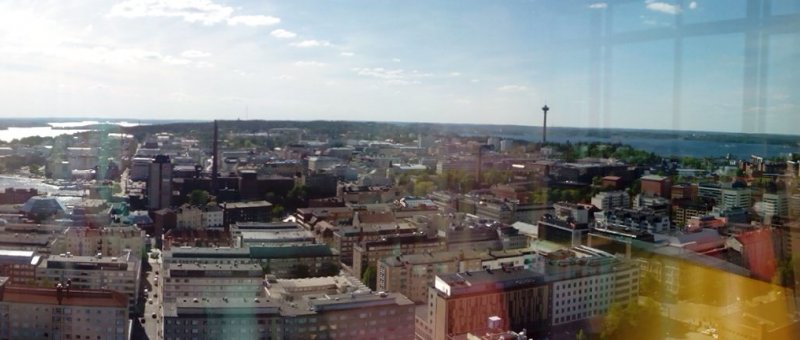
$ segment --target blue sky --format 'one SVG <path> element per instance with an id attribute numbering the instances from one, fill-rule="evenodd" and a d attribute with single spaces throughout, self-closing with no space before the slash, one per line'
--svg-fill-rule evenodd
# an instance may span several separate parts
<path id="1" fill-rule="evenodd" d="M 775 36 L 770 45 L 766 122 L 758 127 L 742 125 L 744 38 L 741 34 L 688 38 L 684 44 L 680 110 L 673 116 L 674 40 L 658 40 L 614 45 L 610 69 L 592 78 L 594 59 L 589 38 L 611 13 L 613 34 L 673 27 L 678 15 L 687 23 L 743 18 L 745 0 L 641 1 L 513 0 L 499 1 L 471 0 L 433 1 L 345 0 L 313 1 L 130 0 L 106 1 L 3 1 L 0 6 L 0 92 L 3 98 L 0 115 L 9 117 L 48 116 L 196 119 L 315 119 L 446 122 L 540 125 L 540 108 L 545 100 L 552 109 L 548 124 L 560 126 L 776 132 L 795 134 L 800 121 L 797 66 L 800 55 L 798 33 Z M 777 14 L 797 13 L 800 9 L 789 0 L 779 0 L 772 7 Z M 607 96 L 596 91 L 591 79 L 611 88 Z"/>

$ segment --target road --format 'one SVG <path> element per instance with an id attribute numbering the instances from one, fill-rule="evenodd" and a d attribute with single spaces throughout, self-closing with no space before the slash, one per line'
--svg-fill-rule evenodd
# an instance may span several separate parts
<path id="1" fill-rule="evenodd" d="M 155 284 L 156 271 L 160 271 L 160 259 L 153 259 L 148 256 L 149 270 L 145 272 L 145 281 L 142 285 L 143 289 L 148 289 L 147 297 L 144 304 L 145 307 L 143 316 L 134 321 L 134 338 L 140 339 L 157 340 L 163 339 L 159 334 L 161 330 L 161 302 L 162 297 L 161 290 Z M 154 314 L 157 316 L 155 319 L 151 316 Z M 153 302 L 151 305 L 150 300 Z"/>

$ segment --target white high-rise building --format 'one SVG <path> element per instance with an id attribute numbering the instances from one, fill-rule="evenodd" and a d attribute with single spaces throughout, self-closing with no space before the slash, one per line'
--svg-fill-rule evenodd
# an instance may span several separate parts
<path id="1" fill-rule="evenodd" d="M 777 216 L 783 217 L 788 216 L 789 210 L 789 200 L 788 196 L 784 193 L 764 193 L 762 200 L 762 216 L 766 217 Z"/>
<path id="2" fill-rule="evenodd" d="M 723 209 L 740 208 L 747 208 L 751 206 L 751 190 L 747 188 L 735 188 L 731 189 L 721 189 L 721 198 L 719 202 L 717 202 L 717 206 Z"/>
<path id="3" fill-rule="evenodd" d="M 601 210 L 609 210 L 615 208 L 629 208 L 631 203 L 629 195 L 623 191 L 609 191 L 605 192 L 601 192 L 597 194 L 593 197 L 591 201 L 592 205 L 593 205 Z"/>

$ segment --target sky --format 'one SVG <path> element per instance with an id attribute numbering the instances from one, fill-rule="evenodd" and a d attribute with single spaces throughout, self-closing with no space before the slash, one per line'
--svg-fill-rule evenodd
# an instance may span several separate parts
<path id="1" fill-rule="evenodd" d="M 740 33 L 697 36 L 684 39 L 677 55 L 675 39 L 630 40 L 631 33 L 674 29 L 678 19 L 688 25 L 744 18 L 746 0 L 607 1 L 549 0 L 443 0 L 439 1 L 353 0 L 230 1 L 216 0 L 86 0 L 20 1 L 0 1 L 0 117 L 86 117 L 136 119 L 262 119 L 408 121 L 490 124 L 541 125 L 541 105 L 551 106 L 547 125 L 556 126 L 699 130 L 796 134 L 800 121 L 800 74 L 800 29 L 771 36 L 765 47 L 765 74 L 755 90 L 745 83 L 745 37 Z M 791 0 L 775 0 L 772 9 L 774 15 L 800 14 L 800 5 Z M 602 34 L 619 36 L 606 59 L 599 44 Z M 749 90 L 763 93 L 762 100 L 750 105 L 742 99 Z M 759 114 L 754 123 L 742 116 Z M 682 62 L 676 72 L 676 57 Z"/>

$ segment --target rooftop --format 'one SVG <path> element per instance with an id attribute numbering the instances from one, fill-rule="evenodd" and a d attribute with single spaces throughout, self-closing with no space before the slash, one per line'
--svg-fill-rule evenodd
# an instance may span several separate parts
<path id="1" fill-rule="evenodd" d="M 233 209 L 250 208 L 254 208 L 271 207 L 272 204 L 264 200 L 259 201 L 236 202 L 223 203 L 223 209 Z"/>
<path id="2" fill-rule="evenodd" d="M 51 305 L 81 306 L 100 307 L 111 307 L 127 309 L 128 303 L 128 299 L 126 295 L 121 293 L 105 290 L 85 290 L 71 289 L 68 294 L 65 289 L 63 292 L 63 299 L 59 303 L 57 288 L 11 287 L 5 287 L 4 292 L 1 296 L 3 302 L 10 303 L 38 304 Z"/>

